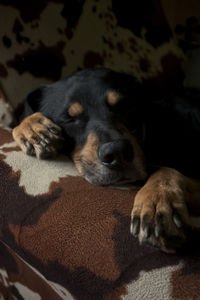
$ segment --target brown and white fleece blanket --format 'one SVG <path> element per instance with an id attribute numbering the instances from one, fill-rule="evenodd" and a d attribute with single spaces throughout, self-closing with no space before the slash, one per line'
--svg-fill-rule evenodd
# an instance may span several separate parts
<path id="1" fill-rule="evenodd" d="M 0 299 L 51 300 L 63 299 L 92 300 L 200 300 L 200 234 L 191 235 L 189 246 L 181 252 L 169 255 L 151 247 L 139 245 L 137 240 L 129 234 L 130 215 L 136 190 L 118 190 L 93 186 L 80 178 L 70 161 L 61 156 L 57 160 L 41 161 L 24 155 L 12 139 L 11 130 L 7 128 L 12 121 L 12 111 L 0 91 L 0 274 Z M 200 3 L 196 0 L 173 0 L 133 1 L 99 1 L 95 0 L 45 1 L 31 1 L 31 5 L 24 5 L 24 1 L 0 1 L 0 51 L 1 55 L 0 68 L 0 77 L 3 88 L 14 108 L 33 89 L 44 83 L 49 83 L 80 68 L 102 66 L 133 73 L 157 87 L 162 87 L 162 82 L 168 82 L 167 86 L 175 82 L 184 58 L 183 48 L 192 43 L 200 45 L 199 21 Z"/>
<path id="2" fill-rule="evenodd" d="M 189 243 L 189 247 L 176 254 L 166 254 L 150 246 L 140 246 L 137 240 L 129 234 L 130 214 L 137 188 L 130 190 L 120 190 L 94 186 L 79 177 L 72 163 L 65 157 L 61 156 L 54 160 L 41 161 L 23 154 L 12 139 L 11 130 L 1 124 L 0 131 L 0 299 L 75 299 L 96 300 L 100 299 L 111 300 L 131 300 L 155 300 L 159 299 L 170 300 L 200 300 L 200 236 L 196 233 Z"/>

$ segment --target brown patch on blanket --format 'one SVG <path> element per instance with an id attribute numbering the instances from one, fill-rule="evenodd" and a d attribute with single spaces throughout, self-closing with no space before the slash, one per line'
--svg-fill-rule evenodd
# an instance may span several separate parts
<path id="1" fill-rule="evenodd" d="M 134 195 L 134 191 L 125 191 L 93 186 L 80 177 L 69 177 L 60 179 L 59 184 L 55 183 L 52 184 L 52 191 L 58 186 L 63 190 L 58 203 L 56 201 L 40 218 L 37 224 L 31 227 L 25 222 L 21 228 L 20 241 L 20 246 L 25 248 L 38 258 L 45 264 L 56 259 L 59 263 L 66 266 L 71 270 L 80 266 L 87 268 L 97 276 L 111 280 L 116 280 L 120 275 L 120 270 L 115 259 L 115 245 L 112 237 L 117 224 L 117 220 L 113 214 L 113 210 L 118 209 L 124 212 L 128 217 L 130 214 Z M 45 251 L 48 247 L 49 251 Z M 104 260 L 104 265 L 101 264 Z M 68 187 L 66 192 L 66 186 Z"/>
<path id="2" fill-rule="evenodd" d="M 113 300 L 113 299 L 117 300 L 121 300 L 122 298 L 122 296 L 124 296 L 128 294 L 128 290 L 127 289 L 125 286 L 120 286 L 120 287 L 115 289 L 110 293 L 105 296 L 104 300 Z"/>
<path id="3" fill-rule="evenodd" d="M 190 260 L 190 267 L 189 264 L 186 265 L 182 268 L 173 272 L 172 273 L 170 283 L 171 281 L 172 298 L 175 299 L 187 300 L 190 299 L 199 299 L 200 295 L 200 280 L 199 263 L 197 265 L 197 261 L 195 258 L 191 259 Z M 196 272 L 190 272 L 191 267 L 194 271 L 196 268 Z M 198 261 L 199 262 L 199 258 Z"/>
<path id="4" fill-rule="evenodd" d="M 0 138 L 1 136 L 0 141 L 0 145 L 6 144 L 7 143 L 11 143 L 13 140 L 12 135 L 9 133 L 10 132 L 2 127 L 0 127 Z"/>
<path id="5" fill-rule="evenodd" d="M 48 79 L 55 80 L 53 81 L 60 79 L 63 66 L 67 64 L 64 56 L 62 52 L 65 45 L 64 41 L 60 41 L 56 44 L 51 46 L 46 46 L 41 40 L 38 47 L 33 49 L 30 48 L 21 54 L 17 54 L 11 59 L 7 60 L 7 66 L 16 70 L 20 75 L 27 72 L 31 74 L 36 77 L 43 77 Z"/>
<path id="6" fill-rule="evenodd" d="M 8 72 L 4 65 L 0 63 L 0 77 L 5 78 L 8 76 Z"/>
<path id="7" fill-rule="evenodd" d="M 29 222 L 29 225 L 31 225 L 38 222 L 38 220 L 42 214 L 46 211 L 53 201 L 55 201 L 59 198 L 61 190 L 56 188 L 53 192 L 37 196 L 33 196 L 26 193 L 24 187 L 19 186 L 20 171 L 15 172 L 14 170 L 3 161 L 0 160 L 0 193 L 1 197 L 0 206 L 0 223 L 3 229 L 6 218 L 8 224 L 19 225 L 21 226 L 22 220 L 28 218 Z M 32 215 L 31 211 L 35 211 L 34 215 Z M 6 235 L 8 241 L 10 236 Z M 1 154 L 0 157 L 1 160 Z"/>
<path id="8" fill-rule="evenodd" d="M 21 149 L 17 146 L 15 147 L 6 147 L 2 148 L 2 151 L 6 153 L 14 151 L 19 152 L 17 151 L 21 151 Z"/>
<path id="9" fill-rule="evenodd" d="M 8 276 L 8 281 L 13 283 L 18 282 L 31 291 L 37 293 L 43 299 L 52 299 L 59 300 L 60 298 L 56 292 L 52 289 L 46 281 L 41 279 L 42 278 L 27 265 L 20 257 L 16 255 L 17 254 L 5 245 L 0 243 L 1 263 L 0 261 L 1 268 L 6 269 Z M 21 289 L 17 290 L 17 285 L 11 285 L 11 294 L 9 293 L 5 299 L 16 299 L 15 297 L 11 298 L 15 293 L 13 287 L 15 287 L 15 291 L 18 295 L 18 299 L 22 299 L 21 293 Z M 6 287 L 5 292 L 10 290 Z M 1 293 L 2 290 L 0 286 Z"/>

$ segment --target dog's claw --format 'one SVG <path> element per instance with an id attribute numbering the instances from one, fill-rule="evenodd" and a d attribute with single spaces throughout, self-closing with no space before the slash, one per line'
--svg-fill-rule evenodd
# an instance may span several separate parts
<path id="1" fill-rule="evenodd" d="M 131 225 L 131 232 L 134 236 L 138 236 L 140 227 L 140 219 L 139 217 L 135 217 L 132 222 Z"/>
<path id="2" fill-rule="evenodd" d="M 48 130 L 52 133 L 56 135 L 60 135 L 60 131 L 58 130 L 54 127 L 49 127 Z"/>
<path id="3" fill-rule="evenodd" d="M 165 168 L 161 168 L 149 178 L 145 186 L 140 189 L 136 195 L 134 202 L 134 206 L 131 215 L 133 221 L 132 232 L 135 236 L 138 236 L 139 241 L 142 243 L 146 242 L 158 247 L 159 247 L 165 251 L 181 247 L 185 241 L 186 237 L 187 229 L 186 225 L 188 221 L 188 211 L 183 193 L 180 193 L 178 188 L 179 186 L 180 179 L 186 180 L 185 179 L 182 174 L 173 169 Z M 171 181 L 171 185 L 168 185 L 166 178 Z M 142 224 L 139 227 L 139 216 Z M 158 188 L 158 181 L 159 183 L 160 188 Z"/>
<path id="4" fill-rule="evenodd" d="M 151 233 L 151 228 L 150 224 L 145 224 L 143 227 L 144 234 L 144 238 L 147 239 L 150 237 Z"/>
<path id="5" fill-rule="evenodd" d="M 176 213 L 174 213 L 173 216 L 173 220 L 175 224 L 177 227 L 178 228 L 182 228 L 183 224 L 181 219 L 179 215 Z"/>

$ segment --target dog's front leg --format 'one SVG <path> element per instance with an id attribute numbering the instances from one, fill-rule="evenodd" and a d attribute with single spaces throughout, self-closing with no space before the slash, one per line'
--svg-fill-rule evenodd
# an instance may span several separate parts
<path id="1" fill-rule="evenodd" d="M 196 181 L 186 177 L 174 169 L 168 168 L 161 168 L 151 176 L 143 187 L 139 191 L 136 196 L 131 216 L 131 232 L 134 236 L 138 236 L 140 242 L 147 242 L 159 247 L 168 252 L 181 246 L 187 237 L 187 230 L 188 226 L 193 227 L 197 227 L 200 225 L 200 181 Z M 195 211 L 199 216 L 199 218 L 191 216 L 191 213 Z"/>
<path id="2" fill-rule="evenodd" d="M 23 151 L 25 153 L 29 155 L 36 156 L 40 159 L 47 158 L 55 155 L 57 151 L 62 147 L 62 140 L 61 128 L 55 124 L 41 113 L 40 112 L 36 112 L 23 120 L 18 126 L 13 129 L 13 137 L 19 146 Z"/>

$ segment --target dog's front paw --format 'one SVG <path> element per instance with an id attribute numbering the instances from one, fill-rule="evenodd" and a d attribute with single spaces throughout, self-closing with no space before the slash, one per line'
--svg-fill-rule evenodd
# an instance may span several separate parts
<path id="1" fill-rule="evenodd" d="M 165 251 L 170 252 L 182 246 L 186 238 L 186 233 L 188 221 L 188 211 L 186 206 L 184 192 L 177 182 L 173 180 L 170 182 L 160 180 L 147 182 L 147 184 L 137 193 L 134 204 L 131 216 L 131 233 L 135 236 L 139 238 L 140 243 L 146 242 L 158 247 Z"/>
<path id="2" fill-rule="evenodd" d="M 61 128 L 55 124 L 41 113 L 37 112 L 29 116 L 22 121 L 20 125 L 19 125 L 13 129 L 13 137 L 24 153 L 32 156 L 36 156 L 37 158 L 42 159 L 54 156 L 58 149 L 62 148 L 62 143 Z"/>

